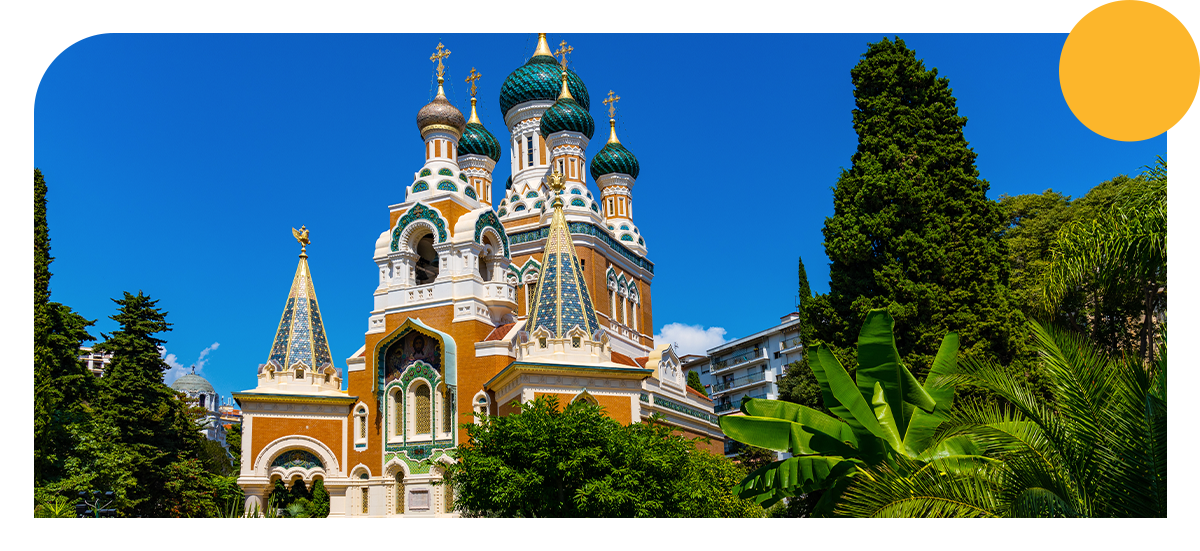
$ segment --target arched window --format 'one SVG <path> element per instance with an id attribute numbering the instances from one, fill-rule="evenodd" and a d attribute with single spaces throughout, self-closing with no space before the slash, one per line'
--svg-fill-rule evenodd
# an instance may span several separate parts
<path id="1" fill-rule="evenodd" d="M 426 435 L 431 433 L 431 395 L 429 386 L 425 384 L 421 384 L 415 389 L 414 414 L 414 422 L 416 435 Z"/>
<path id="2" fill-rule="evenodd" d="M 394 490 L 395 494 L 395 514 L 404 514 L 405 510 L 405 495 L 406 489 L 403 481 L 404 473 L 402 470 L 398 470 L 395 476 Z"/>
<path id="3" fill-rule="evenodd" d="M 199 407 L 204 408 L 205 406 L 206 397 L 204 394 L 200 394 L 199 397 Z"/>
<path id="4" fill-rule="evenodd" d="M 396 387 L 389 394 L 389 399 L 388 408 L 390 413 L 389 432 L 389 438 L 394 439 L 398 439 L 402 438 L 403 432 L 403 417 L 402 413 L 403 401 L 402 389 Z"/>
<path id="5" fill-rule="evenodd" d="M 367 411 L 366 406 L 361 404 L 356 408 L 354 421 L 356 425 L 355 429 L 356 439 L 355 441 L 356 447 L 365 447 L 367 442 Z"/>
<path id="6" fill-rule="evenodd" d="M 295 379 L 298 381 L 302 381 L 304 378 L 304 372 L 302 368 L 297 370 L 295 375 Z"/>
<path id="7" fill-rule="evenodd" d="M 428 233 L 417 241 L 415 252 L 419 255 L 415 267 L 415 280 L 417 285 L 421 285 L 432 283 L 438 276 L 440 269 L 440 265 L 438 255 L 434 248 L 434 237 L 432 233 Z"/>
<path id="8" fill-rule="evenodd" d="M 489 414 L 489 409 L 490 401 L 487 395 L 481 392 L 476 397 L 474 407 L 474 411 L 480 415 L 475 418 L 475 424 L 481 424 L 483 418 Z"/>

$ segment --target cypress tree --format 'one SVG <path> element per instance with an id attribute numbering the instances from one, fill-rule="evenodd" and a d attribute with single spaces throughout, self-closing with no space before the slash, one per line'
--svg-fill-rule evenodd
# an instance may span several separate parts
<path id="1" fill-rule="evenodd" d="M 800 314 L 800 336 L 802 344 L 806 347 L 810 344 L 812 337 L 812 324 L 806 312 L 806 307 L 812 298 L 812 292 L 810 287 L 802 257 L 798 257 L 798 293 L 797 310 Z"/>
<path id="2" fill-rule="evenodd" d="M 94 338 L 85 330 L 93 324 L 64 305 L 50 301 L 50 241 L 47 218 L 47 185 L 41 172 L 35 168 L 34 179 L 34 386 L 34 472 L 35 486 L 40 486 L 58 479 L 64 474 L 64 463 L 77 444 L 67 427 L 85 417 L 85 408 L 91 392 L 92 377 L 78 358 L 80 345 Z"/>
<path id="3" fill-rule="evenodd" d="M 172 512 L 165 509 L 167 482 L 173 479 L 172 463 L 197 458 L 203 437 L 198 433 L 198 428 L 187 414 L 186 405 L 175 392 L 163 383 L 163 374 L 170 367 L 162 360 L 160 349 L 165 342 L 154 335 L 171 330 L 165 313 L 156 307 L 157 301 L 139 292 L 136 296 L 126 292 L 122 299 L 113 299 L 119 306 L 117 314 L 110 317 L 121 326 L 111 334 L 103 335 L 104 340 L 96 348 L 113 354 L 108 373 L 103 379 L 98 401 L 97 414 L 101 421 L 116 428 L 120 442 L 133 457 L 131 470 L 138 483 L 126 496 L 131 508 L 127 513 L 142 516 L 161 516 Z"/>
<path id="4" fill-rule="evenodd" d="M 987 199 L 988 182 L 980 178 L 974 163 L 976 155 L 962 133 L 967 119 L 960 116 L 948 80 L 923 64 L 901 39 L 885 39 L 871 45 L 851 72 L 857 106 L 851 114 L 859 140 L 850 169 L 841 171 L 834 193 L 834 215 L 826 220 L 823 231 L 827 255 L 831 261 L 828 307 L 822 312 L 826 325 L 815 325 L 821 339 L 843 349 L 851 349 L 866 312 L 872 308 L 888 308 L 894 319 L 897 347 L 918 378 L 929 366 L 945 333 L 958 331 L 964 355 L 982 355 L 1005 364 L 1013 358 L 1023 317 L 1013 306 L 1007 286 L 1008 266 L 1002 240 L 1003 215 L 997 203 Z"/>

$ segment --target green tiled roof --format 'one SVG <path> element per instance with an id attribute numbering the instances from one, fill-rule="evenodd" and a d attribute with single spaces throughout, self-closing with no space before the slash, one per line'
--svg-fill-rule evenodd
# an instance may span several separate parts
<path id="1" fill-rule="evenodd" d="M 560 99 L 549 109 L 543 115 L 540 122 L 540 132 L 542 136 L 546 137 L 553 133 L 566 130 L 582 133 L 589 139 L 593 136 L 595 128 L 594 120 L 584 107 L 583 107 L 572 98 L 565 97 Z"/>
<path id="2" fill-rule="evenodd" d="M 505 79 L 500 92 L 500 101 L 501 113 L 507 114 L 510 109 L 521 103 L 534 100 L 544 100 L 553 101 L 557 99 L 561 86 L 561 78 L 562 68 L 553 57 L 541 55 L 533 57 L 524 65 L 512 73 Z M 590 109 L 590 100 L 586 87 L 577 74 L 568 69 L 568 87 L 572 95 L 585 111 Z"/>
<path id="3" fill-rule="evenodd" d="M 500 158 L 501 151 L 499 143 L 494 136 L 480 124 L 472 123 L 467 123 L 459 144 L 459 155 L 471 154 L 484 155 L 498 162 Z"/>
<path id="4" fill-rule="evenodd" d="M 640 171 L 639 164 L 634 154 L 619 143 L 610 142 L 593 157 L 590 166 L 590 172 L 594 181 L 603 175 L 615 173 L 627 174 L 636 179 Z"/>

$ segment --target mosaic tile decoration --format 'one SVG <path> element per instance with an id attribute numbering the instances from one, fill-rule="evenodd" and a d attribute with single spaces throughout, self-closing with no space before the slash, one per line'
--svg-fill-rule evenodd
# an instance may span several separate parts
<path id="1" fill-rule="evenodd" d="M 580 327 L 586 335 L 592 335 L 599 327 L 586 284 L 582 276 L 582 270 L 560 202 L 557 198 L 546 240 L 546 246 L 543 256 L 543 269 L 538 282 L 537 289 L 529 319 L 535 320 L 529 331 L 533 332 L 542 329 L 548 331 L 552 338 L 564 338 L 573 327 Z"/>
<path id="2" fill-rule="evenodd" d="M 539 209 L 543 207 L 545 202 L 541 200 L 537 200 L 533 206 L 535 209 Z"/>
<path id="3" fill-rule="evenodd" d="M 480 124 L 468 122 L 459 143 L 459 155 L 484 155 L 498 162 L 501 154 L 500 146 L 494 135 Z"/>
<path id="4" fill-rule="evenodd" d="M 471 186 L 465 186 L 464 193 L 466 196 L 472 199 L 477 199 L 477 196 L 474 190 Z"/>
<path id="5" fill-rule="evenodd" d="M 459 173 L 457 178 L 463 182 L 468 182 L 468 179 L 464 173 Z"/>
<path id="6" fill-rule="evenodd" d="M 654 404 L 666 407 L 677 412 L 713 423 L 718 423 L 716 416 L 666 399 L 656 395 L 653 398 Z"/>
<path id="7" fill-rule="evenodd" d="M 539 196 L 538 192 L 532 191 L 531 191 L 526 194 L 526 198 L 535 198 Z"/>
<path id="8" fill-rule="evenodd" d="M 592 211 L 599 213 L 600 210 L 598 206 L 595 202 L 593 202 L 590 207 Z"/>
<path id="9" fill-rule="evenodd" d="M 637 242 L 638 242 L 639 245 L 643 245 L 644 247 L 644 239 L 640 237 L 639 237 Z"/>
<path id="10" fill-rule="evenodd" d="M 634 240 L 631 234 L 622 234 L 620 238 L 622 241 L 626 241 L 633 242 Z"/>
<path id="11" fill-rule="evenodd" d="M 437 188 L 439 190 L 458 192 L 458 187 L 454 182 L 447 180 L 443 180 L 438 183 Z"/>
<path id="12" fill-rule="evenodd" d="M 565 131 L 580 133 L 591 139 L 595 131 L 595 125 L 594 120 L 585 108 L 578 103 L 574 98 L 564 97 L 558 99 L 553 106 L 545 111 L 540 120 L 539 131 L 544 138 L 556 132 Z"/>
<path id="13" fill-rule="evenodd" d="M 636 179 L 640 171 L 639 163 L 633 153 L 619 143 L 608 143 L 591 159 L 590 170 L 593 180 L 597 180 L 603 175 L 616 173 L 621 174 L 626 174 Z"/>
<path id="14" fill-rule="evenodd" d="M 514 212 L 526 211 L 526 206 L 522 204 L 518 204 L 514 209 Z"/>
<path id="15" fill-rule="evenodd" d="M 409 211 L 399 219 L 397 225 L 392 234 L 391 251 L 398 251 L 398 247 L 399 239 L 406 227 L 416 220 L 421 219 L 427 220 L 433 224 L 437 231 L 438 243 L 445 242 L 447 238 L 446 226 L 440 215 L 434 210 L 420 203 L 416 203 Z"/>
<path id="16" fill-rule="evenodd" d="M 507 213 L 507 209 L 505 208 L 501 208 L 499 211 L 498 215 L 502 217 L 506 215 Z"/>
<path id="17" fill-rule="evenodd" d="M 568 228 L 572 234 L 582 234 L 591 235 L 601 240 L 614 250 L 636 265 L 653 274 L 654 263 L 638 255 L 623 245 L 608 232 L 600 227 L 587 222 L 568 222 Z M 548 228 L 539 228 L 509 235 L 510 243 L 518 244 L 540 240 L 547 236 Z"/>
<path id="18" fill-rule="evenodd" d="M 571 201 L 570 205 L 572 206 L 585 207 L 587 206 L 583 199 L 579 198 L 573 198 Z"/>
<path id="19" fill-rule="evenodd" d="M 438 174 L 440 175 L 447 176 L 454 176 L 454 173 L 448 168 L 443 167 L 438 170 Z"/>
<path id="20" fill-rule="evenodd" d="M 620 227 L 621 231 L 622 230 L 628 231 L 630 229 L 628 225 L 624 224 L 623 223 Z"/>
<path id="21" fill-rule="evenodd" d="M 521 198 L 517 195 L 515 194 L 511 196 L 510 201 L 516 203 L 514 202 L 518 202 L 520 199 Z"/>
<path id="22" fill-rule="evenodd" d="M 277 468 L 290 469 L 296 467 L 304 469 L 324 468 L 323 463 L 318 456 L 306 450 L 295 449 L 285 451 L 278 455 L 271 464 L 271 468 Z"/>
<path id="23" fill-rule="evenodd" d="M 575 188 L 576 189 L 571 189 L 570 193 L 573 195 L 582 195 L 582 193 L 579 189 Z"/>
<path id="24" fill-rule="evenodd" d="M 474 241 L 478 243 L 482 244 L 482 232 L 484 228 L 490 227 L 496 230 L 500 235 L 505 257 L 511 257 L 509 250 L 509 242 L 508 237 L 503 226 L 499 221 L 497 215 L 491 211 L 487 211 L 478 218 L 475 226 Z M 504 212 L 502 208 L 500 216 L 503 216 Z"/>
<path id="25" fill-rule="evenodd" d="M 532 57 L 522 66 L 509 75 L 502 85 L 499 98 L 502 117 L 515 106 L 524 102 L 536 100 L 556 101 L 561 88 L 561 80 L 562 68 L 558 61 L 551 56 L 540 55 Z M 590 109 L 590 99 L 587 89 L 582 80 L 575 72 L 568 68 L 568 88 L 575 100 L 586 109 Z"/>
<path id="26" fill-rule="evenodd" d="M 269 360 L 274 360 L 284 369 L 291 369 L 294 364 L 299 362 L 312 372 L 326 363 L 331 363 L 331 354 L 322 321 L 316 295 L 306 257 L 301 257 L 272 346 Z"/>
<path id="27" fill-rule="evenodd" d="M 429 189 L 428 183 L 424 180 L 420 180 L 413 185 L 412 191 L 413 193 L 425 191 Z"/>
<path id="28" fill-rule="evenodd" d="M 419 177 L 424 177 L 429 176 L 432 174 L 431 170 L 427 168 L 423 168 L 419 173 Z"/>

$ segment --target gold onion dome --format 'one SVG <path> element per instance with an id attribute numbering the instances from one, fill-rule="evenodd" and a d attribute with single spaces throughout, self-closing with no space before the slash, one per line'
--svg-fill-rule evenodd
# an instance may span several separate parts
<path id="1" fill-rule="evenodd" d="M 466 126 L 466 121 L 462 113 L 449 102 L 444 93 L 443 86 L 443 78 L 439 77 L 437 94 L 432 101 L 420 109 L 417 115 L 417 125 L 423 137 L 427 131 L 436 129 L 447 130 L 453 130 L 460 138 Z"/>

